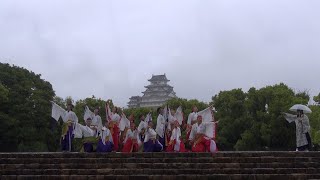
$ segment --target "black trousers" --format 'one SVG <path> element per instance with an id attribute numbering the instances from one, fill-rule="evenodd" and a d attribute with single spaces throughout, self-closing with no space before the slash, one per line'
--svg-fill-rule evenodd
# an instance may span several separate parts
<path id="1" fill-rule="evenodd" d="M 313 146 L 312 143 L 310 134 L 309 134 L 307 131 L 306 136 L 308 143 L 308 148 L 311 152 Z"/>

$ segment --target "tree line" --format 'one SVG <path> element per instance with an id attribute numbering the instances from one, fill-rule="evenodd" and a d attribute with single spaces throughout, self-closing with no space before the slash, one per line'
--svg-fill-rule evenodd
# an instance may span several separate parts
<path id="1" fill-rule="evenodd" d="M 285 84 L 281 83 L 272 86 L 268 86 L 258 89 L 252 87 L 246 92 L 241 89 L 234 89 L 220 92 L 212 97 L 211 102 L 207 103 L 196 100 L 190 100 L 179 98 L 175 98 L 168 101 L 167 104 L 170 108 L 175 109 L 182 105 L 185 122 L 193 106 L 197 106 L 199 110 L 204 109 L 212 104 L 216 109 L 215 118 L 218 122 L 217 143 L 220 151 L 230 151 L 237 150 L 241 151 L 260 150 L 295 150 L 295 124 L 288 124 L 280 112 L 287 112 L 290 107 L 295 104 L 307 104 L 310 98 L 307 92 L 296 92 Z M 60 149 L 59 145 L 61 136 L 62 120 L 57 122 L 51 118 L 51 101 L 55 102 L 62 107 L 65 107 L 66 101 L 72 97 L 63 98 L 56 96 L 51 84 L 45 80 L 40 75 L 21 67 L 0 63 L 0 151 L 5 152 L 28 151 L 49 151 L 54 152 Z M 316 103 L 310 107 L 313 113 L 308 115 L 310 120 L 311 128 L 311 134 L 313 142 L 317 149 L 320 144 L 320 94 L 312 98 Z M 100 107 L 100 115 L 105 121 L 105 100 L 93 96 L 76 101 L 74 110 L 77 115 L 79 120 L 83 122 L 84 107 L 87 105 L 91 108 Z M 121 110 L 128 116 L 133 114 L 138 125 L 139 115 L 145 115 L 151 111 L 153 119 L 155 122 L 157 115 L 155 109 L 143 108 Z"/>

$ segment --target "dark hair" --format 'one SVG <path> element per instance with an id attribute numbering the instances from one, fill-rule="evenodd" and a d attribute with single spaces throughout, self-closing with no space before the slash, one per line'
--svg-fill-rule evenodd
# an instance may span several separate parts
<path id="1" fill-rule="evenodd" d="M 118 115 L 119 111 L 118 107 L 114 106 L 115 110 L 115 114 L 116 112 Z"/>
<path id="2" fill-rule="evenodd" d="M 303 113 L 304 114 L 303 110 L 297 110 L 297 114 L 298 112 L 297 117 L 302 117 Z"/>
<path id="3" fill-rule="evenodd" d="M 158 108 L 157 109 L 157 113 L 160 114 L 160 110 L 163 108 L 160 107 Z"/>
<path id="4" fill-rule="evenodd" d="M 70 109 L 73 110 L 74 106 L 73 104 L 67 104 L 67 107 L 71 106 L 70 107 Z"/>
<path id="5" fill-rule="evenodd" d="M 139 117 L 140 120 L 144 115 L 142 113 Z"/>

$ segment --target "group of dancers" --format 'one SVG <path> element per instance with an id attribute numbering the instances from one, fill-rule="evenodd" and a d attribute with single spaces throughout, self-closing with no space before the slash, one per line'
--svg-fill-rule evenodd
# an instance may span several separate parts
<path id="1" fill-rule="evenodd" d="M 69 102 L 67 105 L 67 111 L 52 101 L 52 117 L 58 121 L 61 117 L 64 122 L 61 138 L 61 145 L 62 151 L 100 152 L 122 152 L 126 153 L 135 152 L 216 152 L 217 148 L 215 140 L 216 136 L 216 128 L 217 122 L 214 121 L 213 110 L 211 106 L 199 112 L 195 105 L 186 122 L 184 119 L 182 108 L 178 106 L 177 110 L 173 110 L 166 106 L 165 108 L 161 107 L 157 108 L 158 117 L 154 128 L 151 113 L 144 115 L 140 115 L 138 126 L 135 125 L 135 118 L 132 114 L 127 118 L 124 112 L 119 116 L 119 108 L 114 106 L 111 111 L 109 102 L 106 103 L 106 120 L 104 125 L 99 115 L 100 107 L 94 108 L 93 112 L 86 106 L 84 112 L 85 125 L 80 124 L 76 115 L 73 111 L 73 105 Z M 182 130 L 186 130 L 186 137 L 182 139 Z M 190 144 L 190 148 L 186 148 L 185 143 Z"/>

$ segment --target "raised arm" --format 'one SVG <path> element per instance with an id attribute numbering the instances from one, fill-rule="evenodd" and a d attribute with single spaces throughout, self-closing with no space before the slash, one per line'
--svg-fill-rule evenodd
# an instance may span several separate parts
<path id="1" fill-rule="evenodd" d="M 297 118 L 297 116 L 292 114 L 287 113 L 283 113 L 283 114 L 285 118 L 289 123 L 294 122 Z"/>

